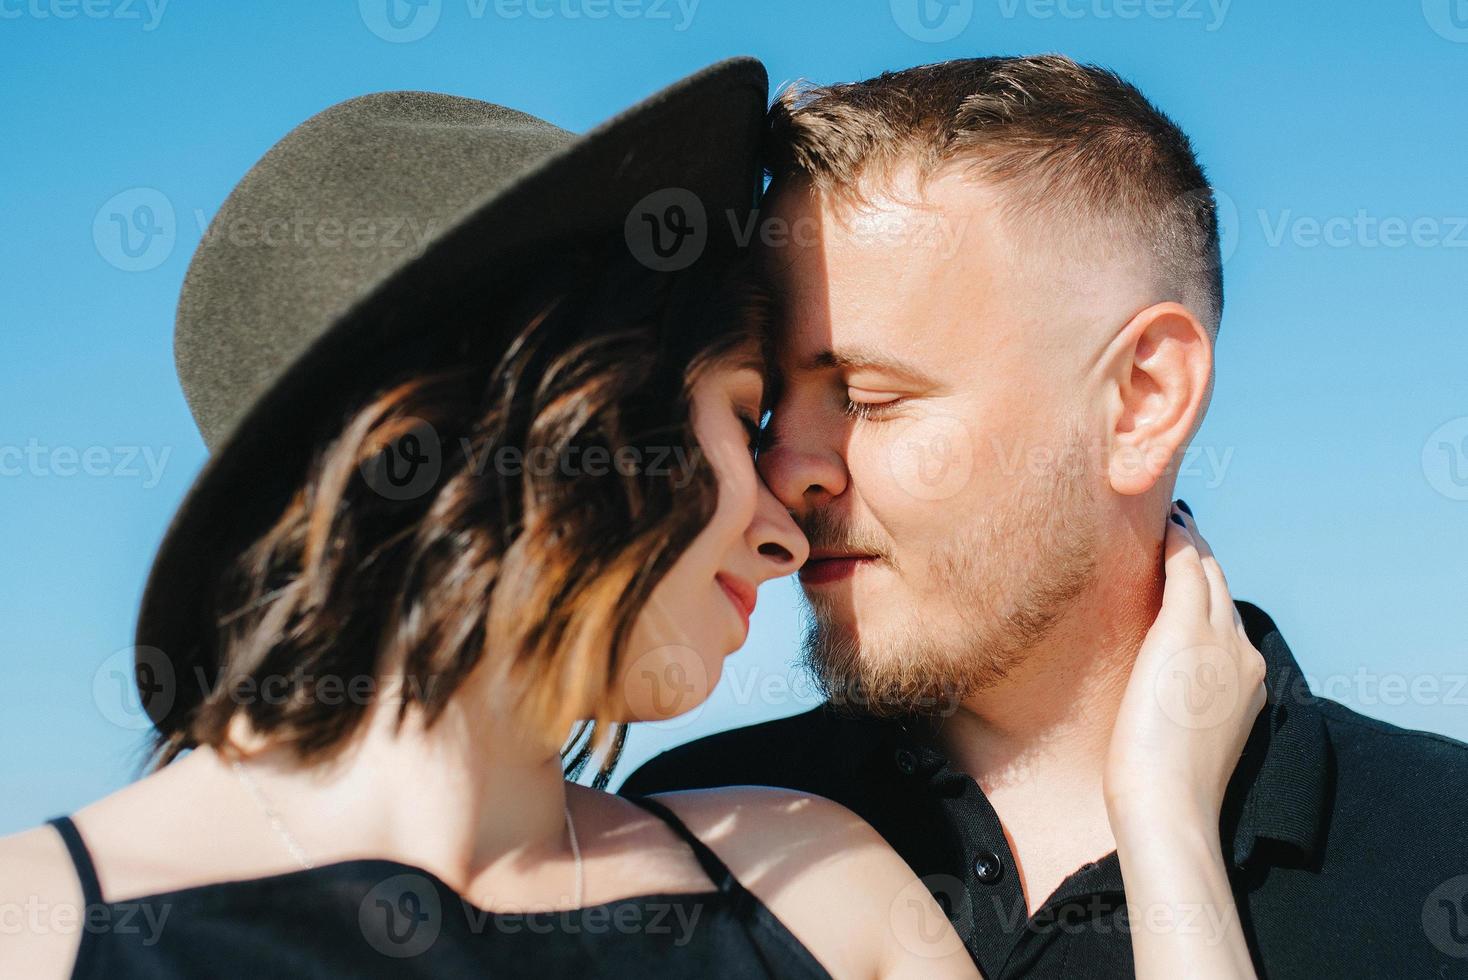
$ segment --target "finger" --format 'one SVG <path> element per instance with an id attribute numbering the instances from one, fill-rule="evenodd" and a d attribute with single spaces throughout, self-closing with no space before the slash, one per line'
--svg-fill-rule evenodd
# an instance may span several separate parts
<path id="1" fill-rule="evenodd" d="M 1249 703 L 1250 707 L 1248 717 L 1255 718 L 1265 706 L 1268 700 L 1268 690 L 1265 682 L 1262 678 L 1251 690 Z"/>
<path id="2" fill-rule="evenodd" d="M 1198 550 L 1201 564 L 1209 585 L 1211 621 L 1216 628 L 1223 629 L 1238 617 L 1224 573 L 1206 538 L 1201 534 L 1192 515 L 1175 504 L 1173 512 L 1180 515 L 1185 522 Z"/>
<path id="3" fill-rule="evenodd" d="M 1199 553 L 1187 528 L 1169 515 L 1164 543 L 1164 558 L 1165 578 L 1162 613 L 1195 618 L 1206 618 L 1209 607 L 1209 586 Z"/>

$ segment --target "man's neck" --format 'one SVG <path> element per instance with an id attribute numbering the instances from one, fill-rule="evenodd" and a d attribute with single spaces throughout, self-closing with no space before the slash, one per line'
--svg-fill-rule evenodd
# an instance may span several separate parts
<path id="1" fill-rule="evenodd" d="M 1103 575 L 1000 682 L 971 697 L 942 725 L 944 747 L 974 778 L 1001 781 L 1004 773 L 1019 763 L 1047 760 L 1050 765 L 1100 770 L 1118 708 L 1138 650 L 1160 607 L 1163 583 L 1161 567 L 1140 563 L 1126 575 Z"/>
<path id="2" fill-rule="evenodd" d="M 1114 849 L 1103 797 L 1102 776 L 1113 727 L 1137 652 L 1161 605 L 1162 575 L 1148 564 L 1127 575 L 1104 576 L 1002 682 L 969 699 L 942 725 L 941 740 L 954 765 L 972 777 L 984 791 L 1004 824 L 1032 913 L 1062 879 L 1086 861 L 1095 860 Z"/>

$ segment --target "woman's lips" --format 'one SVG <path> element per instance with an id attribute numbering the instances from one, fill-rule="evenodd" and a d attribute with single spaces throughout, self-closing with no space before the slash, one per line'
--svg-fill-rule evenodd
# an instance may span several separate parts
<path id="1" fill-rule="evenodd" d="M 756 593 L 754 588 L 721 573 L 715 578 L 728 597 L 742 620 L 746 631 L 748 630 L 751 616 L 756 604 Z"/>
<path id="2" fill-rule="evenodd" d="M 802 585 L 822 585 L 844 580 L 853 575 L 857 568 L 872 564 L 875 559 L 870 556 L 831 556 L 809 559 L 800 569 L 798 575 Z"/>

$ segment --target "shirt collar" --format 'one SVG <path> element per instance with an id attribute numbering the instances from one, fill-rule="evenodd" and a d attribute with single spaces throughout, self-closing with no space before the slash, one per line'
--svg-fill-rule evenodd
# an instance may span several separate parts
<path id="1" fill-rule="evenodd" d="M 1222 824 L 1226 832 L 1232 825 L 1233 863 L 1241 868 L 1255 855 L 1261 838 L 1281 843 L 1295 850 L 1307 865 L 1319 857 L 1325 834 L 1328 790 L 1332 776 L 1332 759 L 1323 715 L 1313 706 L 1316 700 L 1289 648 L 1273 621 L 1264 611 L 1248 602 L 1237 603 L 1247 634 L 1266 662 L 1267 705 L 1256 723 L 1226 795 Z"/>
<path id="2" fill-rule="evenodd" d="M 1255 604 L 1236 602 L 1248 636 L 1266 661 L 1267 703 L 1254 726 L 1226 792 L 1220 823 L 1223 840 L 1231 843 L 1230 859 L 1237 868 L 1267 854 L 1278 863 L 1280 851 L 1258 847 L 1261 839 L 1283 844 L 1298 854 L 1304 867 L 1316 862 L 1323 844 L 1333 761 L 1323 715 L 1314 708 L 1315 698 L 1290 650 L 1271 618 Z M 876 723 L 887 735 L 874 740 L 883 764 L 889 764 L 894 745 L 911 751 L 910 766 L 940 792 L 956 792 L 958 787 L 947 785 L 968 778 L 952 769 L 934 734 L 930 719 L 908 718 Z"/>

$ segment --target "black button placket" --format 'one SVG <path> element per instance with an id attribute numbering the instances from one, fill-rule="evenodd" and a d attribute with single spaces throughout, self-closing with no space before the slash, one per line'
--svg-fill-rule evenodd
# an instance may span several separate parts
<path id="1" fill-rule="evenodd" d="M 1016 944 L 1024 935 L 1028 914 L 1018 875 L 1006 871 L 1015 865 L 999 818 L 973 778 L 951 767 L 942 753 L 906 738 L 900 738 L 890 759 L 898 773 L 936 795 L 950 825 L 958 832 L 965 857 L 966 875 L 959 883 L 946 876 L 935 876 L 944 880 L 927 882 L 986 976 L 999 977 Z M 951 894 L 942 893 L 956 887 L 962 890 L 964 901 L 954 901 Z"/>

